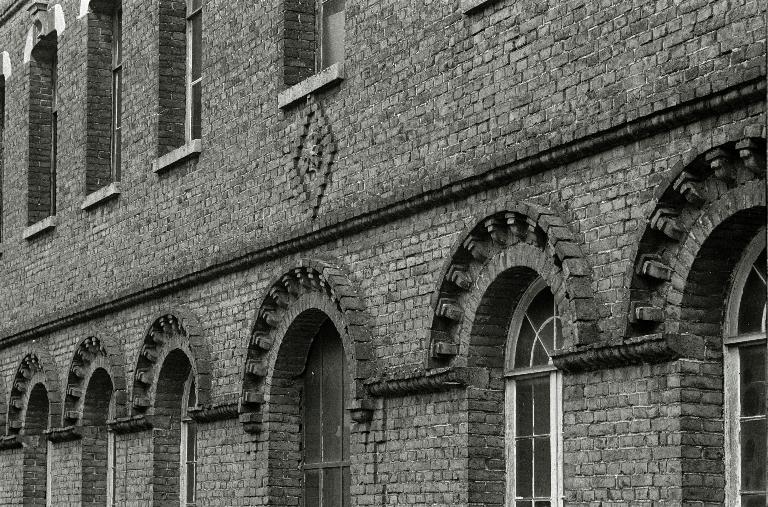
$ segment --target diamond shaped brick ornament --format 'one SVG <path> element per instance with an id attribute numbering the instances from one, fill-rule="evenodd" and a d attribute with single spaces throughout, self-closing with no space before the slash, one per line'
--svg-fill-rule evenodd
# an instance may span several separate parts
<path id="1" fill-rule="evenodd" d="M 305 107 L 304 118 L 299 128 L 299 137 L 295 140 L 292 155 L 292 160 L 295 172 L 303 193 L 309 204 L 312 218 L 316 217 L 327 186 L 329 184 L 332 167 L 337 149 L 336 142 L 330 127 L 320 105 L 313 97 L 309 96 Z"/>

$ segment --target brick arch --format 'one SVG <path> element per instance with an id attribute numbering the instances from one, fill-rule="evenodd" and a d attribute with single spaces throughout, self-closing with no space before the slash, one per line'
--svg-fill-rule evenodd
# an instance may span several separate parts
<path id="1" fill-rule="evenodd" d="M 369 404 L 367 391 L 363 383 L 372 373 L 372 358 L 369 321 L 364 308 L 364 303 L 353 283 L 341 268 L 326 261 L 302 258 L 296 266 L 275 279 L 262 299 L 254 322 L 245 365 L 240 403 L 241 420 L 249 431 L 259 431 L 269 384 L 281 354 L 302 340 L 310 341 L 325 319 L 331 319 L 340 335 L 348 365 L 350 392 L 348 401 L 349 408 L 361 408 Z"/>
<path id="2" fill-rule="evenodd" d="M 10 393 L 7 416 L 7 434 L 11 435 L 20 433 L 27 425 L 27 415 L 30 396 L 34 388 L 41 384 L 44 388 L 49 402 L 48 415 L 48 420 L 44 422 L 44 429 L 50 427 L 51 423 L 59 420 L 61 413 L 61 399 L 58 378 L 52 367 L 54 363 L 47 351 L 41 347 L 34 347 L 25 353 L 16 371 Z"/>
<path id="3" fill-rule="evenodd" d="M 67 379 L 67 386 L 64 395 L 64 405 L 62 427 L 80 423 L 83 416 L 87 392 L 92 377 L 97 370 L 101 369 L 107 372 L 112 384 L 112 390 L 111 395 L 115 397 L 115 417 L 123 417 L 127 415 L 126 408 L 126 398 L 127 388 L 122 356 L 115 351 L 120 349 L 117 344 L 110 341 L 106 338 L 101 339 L 92 334 L 80 342 L 76 348 L 71 361 Z"/>
<path id="4" fill-rule="evenodd" d="M 691 159 L 685 166 L 680 161 L 656 192 L 656 202 L 647 220 L 648 224 L 639 241 L 635 255 L 627 276 L 629 283 L 629 296 L 624 308 L 628 316 L 625 335 L 629 337 L 676 330 L 675 307 L 681 302 L 673 298 L 691 267 L 680 264 L 680 260 L 692 263 L 702 242 L 714 229 L 702 230 L 700 222 L 719 222 L 740 210 L 764 204 L 764 191 L 760 182 L 765 176 L 765 138 L 745 138 L 737 141 L 731 141 L 708 150 Z M 710 210 L 719 209 L 720 215 L 709 217 Z M 668 295 L 672 297 L 672 305 L 668 307 Z"/>
<path id="5" fill-rule="evenodd" d="M 427 362 L 429 367 L 439 367 L 467 361 L 460 355 L 468 350 L 460 337 L 471 323 L 467 316 L 467 309 L 478 296 L 479 276 L 489 263 L 514 261 L 535 269 L 531 262 L 540 263 L 546 258 L 551 270 L 561 275 L 539 273 L 548 280 L 559 281 L 553 290 L 561 289 L 562 295 L 568 303 L 563 308 L 571 318 L 572 345 L 590 344 L 597 339 L 596 321 L 598 313 L 591 287 L 591 269 L 574 234 L 561 218 L 552 211 L 533 204 L 515 204 L 489 215 L 462 235 L 439 278 L 439 287 L 432 297 L 433 316 Z M 524 250 L 531 258 L 525 258 L 514 253 Z M 544 265 L 535 264 L 539 269 Z"/>
<path id="6" fill-rule="evenodd" d="M 56 39 L 63 33 L 66 27 L 66 23 L 64 11 L 61 5 L 57 3 L 50 8 L 38 7 L 32 14 L 32 21 L 27 33 L 23 56 L 23 61 L 25 64 L 30 62 L 32 52 L 38 43 L 44 38 L 51 38 Z M 40 35 L 36 40 L 36 34 Z"/>
<path id="7" fill-rule="evenodd" d="M 200 322 L 193 313 L 180 309 L 172 309 L 157 313 L 152 319 L 152 323 L 148 328 L 135 363 L 134 375 L 130 399 L 131 412 L 136 415 L 153 413 L 158 389 L 158 379 L 165 365 L 166 358 L 179 350 L 185 355 L 191 366 L 191 371 L 195 379 L 197 405 L 207 404 L 210 398 L 211 378 L 211 358 L 207 343 L 204 338 Z"/>

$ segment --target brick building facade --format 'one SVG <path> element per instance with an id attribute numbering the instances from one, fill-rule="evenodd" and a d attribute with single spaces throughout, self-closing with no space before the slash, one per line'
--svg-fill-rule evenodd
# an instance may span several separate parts
<path id="1" fill-rule="evenodd" d="M 1 112 L 0 506 L 124 506 L 475 506 L 766 505 L 765 369 L 766 85 L 765 3 L 758 0 L 549 1 L 531 0 L 268 0 L 257 2 L 209 0 L 0 1 Z"/>

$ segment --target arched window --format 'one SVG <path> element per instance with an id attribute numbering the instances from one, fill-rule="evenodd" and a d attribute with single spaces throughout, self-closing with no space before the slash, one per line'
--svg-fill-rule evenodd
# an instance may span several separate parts
<path id="1" fill-rule="evenodd" d="M 81 442 L 82 454 L 81 459 L 82 481 L 91 487 L 83 488 L 81 502 L 84 507 L 110 505 L 110 483 L 113 478 L 109 475 L 110 464 L 114 459 L 113 449 L 110 445 L 111 441 L 107 426 L 112 400 L 113 385 L 109 373 L 102 368 L 97 368 L 91 375 L 85 394 L 83 407 L 82 424 L 85 429 Z"/>
<path id="2" fill-rule="evenodd" d="M 194 379 L 190 377 L 185 388 L 185 399 L 183 405 L 183 409 L 181 431 L 181 446 L 180 450 L 181 456 L 181 486 L 180 490 L 182 507 L 195 506 L 196 502 L 197 440 L 197 429 L 194 421 L 188 413 L 189 409 L 195 408 L 196 400 Z"/>
<path id="3" fill-rule="evenodd" d="M 345 406 L 345 389 L 346 367 L 341 339 L 330 320 L 326 320 L 312 343 L 308 356 L 304 375 L 303 410 L 303 451 L 304 507 L 348 507 L 350 502 L 349 447 L 349 421 Z"/>
<path id="4" fill-rule="evenodd" d="M 726 465 L 727 475 L 726 504 L 748 507 L 766 505 L 766 326 L 766 249 L 765 230 L 761 230 L 749 245 L 734 274 L 725 323 L 725 357 Z"/>
<path id="5" fill-rule="evenodd" d="M 25 500 L 36 499 L 44 499 L 47 506 L 51 506 L 51 488 L 50 445 L 44 434 L 49 425 L 50 409 L 48 393 L 45 386 L 41 383 L 37 383 L 32 389 L 27 404 L 23 433 L 31 445 L 26 449 L 24 460 L 24 490 L 23 495 Z"/>
<path id="6" fill-rule="evenodd" d="M 505 374 L 507 378 L 505 404 L 507 484 L 506 505 L 512 507 L 553 507 L 561 505 L 562 477 L 561 422 L 561 376 L 552 363 L 551 353 L 562 346 L 562 325 L 552 293 L 542 280 L 538 278 L 524 293 L 513 316 L 507 346 Z"/>

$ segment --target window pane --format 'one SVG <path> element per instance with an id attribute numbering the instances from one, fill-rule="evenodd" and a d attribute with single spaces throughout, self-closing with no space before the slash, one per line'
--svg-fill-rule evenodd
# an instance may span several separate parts
<path id="1" fill-rule="evenodd" d="M 535 327 L 539 328 L 547 319 L 553 316 L 554 312 L 554 298 L 549 288 L 545 288 L 535 297 L 528 308 L 527 312 Z"/>
<path id="2" fill-rule="evenodd" d="M 555 348 L 558 350 L 563 348 L 563 342 L 562 337 L 563 339 L 562 328 L 562 321 L 559 317 L 555 319 Z"/>
<path id="3" fill-rule="evenodd" d="M 196 10 L 201 8 L 202 6 L 202 0 L 191 0 L 189 3 L 190 8 L 190 12 L 194 12 Z"/>
<path id="4" fill-rule="evenodd" d="M 756 261 L 747 278 L 740 304 L 738 321 L 739 333 L 758 332 L 762 330 L 763 313 L 766 305 L 766 281 L 765 274 L 766 252 L 764 250 Z"/>
<path id="5" fill-rule="evenodd" d="M 545 349 L 542 345 L 540 340 L 536 340 L 534 345 L 533 356 L 531 362 L 531 366 L 538 366 L 547 365 L 549 361 L 549 357 Z"/>
<path id="6" fill-rule="evenodd" d="M 516 402 L 515 406 L 516 428 L 516 436 L 527 436 L 533 434 L 533 386 L 530 380 L 523 380 L 516 383 Z"/>
<path id="7" fill-rule="evenodd" d="M 344 42 L 345 36 L 344 29 L 345 17 L 343 0 L 328 0 L 323 3 L 322 38 L 322 59 L 323 67 L 327 67 L 333 64 L 344 60 Z"/>
<path id="8" fill-rule="evenodd" d="M 538 497 L 548 497 L 550 494 L 550 477 L 551 473 L 550 464 L 550 443 L 549 436 L 535 438 L 534 445 L 534 495 Z"/>
<path id="9" fill-rule="evenodd" d="M 200 78 L 201 74 L 202 42 L 202 18 L 200 13 L 199 13 L 189 19 L 191 33 L 190 37 L 192 46 L 191 49 L 191 79 L 193 82 Z"/>
<path id="10" fill-rule="evenodd" d="M 743 347 L 739 349 L 741 383 L 740 387 L 741 409 L 741 416 L 745 417 L 765 414 L 765 399 L 766 395 L 765 390 L 765 345 L 761 344 L 762 345 Z"/>
<path id="11" fill-rule="evenodd" d="M 533 503 L 532 501 L 523 501 L 519 500 L 517 501 L 516 502 L 516 507 L 532 507 Z"/>
<path id="12" fill-rule="evenodd" d="M 350 491 L 350 470 L 348 466 L 344 466 L 342 470 L 342 493 L 343 507 L 349 507 L 350 500 L 349 495 L 343 494 Z"/>
<path id="13" fill-rule="evenodd" d="M 338 506 L 342 506 L 342 472 L 340 468 L 330 468 L 324 470 L 324 474 L 322 487 L 323 491 L 323 507 Z"/>
<path id="14" fill-rule="evenodd" d="M 195 461 L 196 457 L 196 427 L 194 423 L 190 422 L 191 423 L 185 423 L 188 425 L 187 432 L 187 461 Z"/>
<path id="15" fill-rule="evenodd" d="M 201 139 L 201 83 L 199 82 L 192 86 L 191 113 L 191 131 L 192 139 Z"/>
<path id="16" fill-rule="evenodd" d="M 113 66 L 119 66 L 122 61 L 122 10 L 119 8 L 115 14 L 113 29 Z"/>
<path id="17" fill-rule="evenodd" d="M 549 376 L 545 377 L 539 377 L 532 380 L 534 393 L 534 434 L 539 435 L 548 435 L 550 432 L 550 395 Z"/>
<path id="18" fill-rule="evenodd" d="M 741 476 L 742 490 L 747 491 L 764 491 L 766 487 L 765 479 L 766 445 L 766 422 L 764 418 L 759 420 L 749 420 L 741 422 Z"/>
<path id="19" fill-rule="evenodd" d="M 516 497 L 532 497 L 532 492 L 533 453 L 533 440 L 529 438 L 516 439 Z"/>
<path id="20" fill-rule="evenodd" d="M 759 495 L 750 494 L 742 496 L 742 507 L 766 507 L 766 495 Z"/>
<path id="21" fill-rule="evenodd" d="M 304 507 L 320 507 L 320 470 L 310 470 L 305 472 L 304 483 Z"/>
<path id="22" fill-rule="evenodd" d="M 321 425 L 322 387 L 322 357 L 320 348 L 313 344 L 308 357 L 304 380 L 304 393 L 303 397 L 304 403 L 304 459 L 306 463 L 316 463 L 321 461 L 322 457 Z"/>
<path id="23" fill-rule="evenodd" d="M 195 500 L 196 470 L 194 464 L 188 464 L 186 468 L 187 468 L 186 486 L 186 499 L 187 503 L 194 502 Z"/>
<path id="24" fill-rule="evenodd" d="M 555 320 L 557 320 L 553 318 L 542 326 L 539 331 L 539 338 L 546 350 L 547 355 L 551 353 L 555 347 Z"/>
<path id="25" fill-rule="evenodd" d="M 549 507 L 551 506 L 551 502 L 549 501 L 536 501 L 535 503 L 535 507 Z"/>
<path id="26" fill-rule="evenodd" d="M 342 367 L 342 350 L 340 341 L 334 337 L 318 337 L 323 353 L 323 404 L 322 408 L 323 444 L 323 461 L 338 461 L 342 460 L 343 422 L 343 380 L 341 376 Z"/>
<path id="27" fill-rule="evenodd" d="M 516 345 L 515 358 L 515 368 L 530 367 L 531 355 L 535 337 L 535 333 L 527 318 L 524 317 L 518 337 Z"/>

